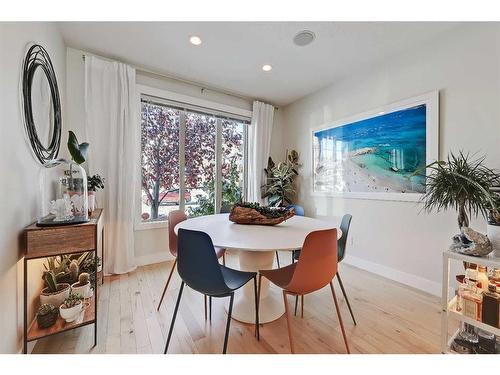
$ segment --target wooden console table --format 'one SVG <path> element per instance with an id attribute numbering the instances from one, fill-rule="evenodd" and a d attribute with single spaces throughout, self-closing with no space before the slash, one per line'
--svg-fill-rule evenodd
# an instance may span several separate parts
<path id="1" fill-rule="evenodd" d="M 48 328 L 39 328 L 35 317 L 32 322 L 28 322 L 28 264 L 30 260 L 93 251 L 96 258 L 100 256 L 103 270 L 104 262 L 104 230 L 102 209 L 98 209 L 93 212 L 88 223 L 63 226 L 47 227 L 37 227 L 35 223 L 26 228 L 24 232 L 24 320 L 23 353 L 27 354 L 27 346 L 29 342 L 90 324 L 94 324 L 94 346 L 97 345 L 97 288 L 99 281 L 103 282 L 103 272 L 96 270 L 96 283 L 93 295 L 90 299 L 90 306 L 85 310 L 82 322 L 67 323 L 59 316 L 55 324 Z"/>

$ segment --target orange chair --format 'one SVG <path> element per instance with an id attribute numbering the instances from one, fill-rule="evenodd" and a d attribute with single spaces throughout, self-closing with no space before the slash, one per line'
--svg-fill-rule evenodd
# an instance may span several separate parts
<path id="1" fill-rule="evenodd" d="M 347 353 L 350 353 L 348 344 L 341 316 L 340 311 L 332 281 L 337 272 L 337 229 L 330 229 L 311 232 L 305 239 L 298 262 L 285 267 L 271 270 L 263 270 L 259 271 L 259 286 L 258 297 L 260 300 L 260 287 L 263 276 L 279 287 L 283 289 L 283 294 L 291 352 L 294 353 L 294 346 L 290 318 L 290 314 L 287 301 L 287 295 L 302 296 L 318 290 L 329 284 L 335 305 Z"/>
<path id="2" fill-rule="evenodd" d="M 157 309 L 159 311 L 166 292 L 171 279 L 172 275 L 177 263 L 177 236 L 175 233 L 174 229 L 177 224 L 187 219 L 186 214 L 182 211 L 178 210 L 174 210 L 168 213 L 168 223 L 169 245 L 169 249 L 171 253 L 175 258 L 174 263 L 168 277 L 160 300 Z M 225 249 L 221 248 L 214 248 L 216 255 L 217 259 L 222 258 L 224 266 L 225 264 Z M 207 301 L 205 295 L 205 319 L 207 319 Z M 210 299 L 210 321 L 211 319 L 211 297 Z"/>

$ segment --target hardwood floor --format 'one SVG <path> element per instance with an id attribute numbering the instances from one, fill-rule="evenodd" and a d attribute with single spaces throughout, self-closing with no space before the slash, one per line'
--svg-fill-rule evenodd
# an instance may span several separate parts
<path id="1" fill-rule="evenodd" d="M 98 327 L 98 346 L 92 349 L 94 326 L 88 326 L 40 340 L 35 345 L 32 353 L 163 353 L 166 338 L 180 284 L 179 275 L 175 272 L 159 313 L 156 308 L 172 262 L 141 267 L 129 274 L 107 277 L 99 292 Z M 352 353 L 439 353 L 440 309 L 438 298 L 361 270 L 341 264 L 342 278 L 358 323 L 354 327 L 337 281 L 334 282 L 350 347 Z M 205 322 L 203 296 L 185 287 L 168 353 L 221 353 L 226 319 L 224 305 L 229 299 L 213 299 L 212 323 Z M 320 291 L 305 297 L 304 318 L 293 317 L 293 331 L 297 353 L 346 353 L 329 288 L 327 286 Z M 262 326 L 260 342 L 255 339 L 253 326 L 232 320 L 227 353 L 290 353 L 285 317 Z M 237 257 L 231 254 L 228 258 L 229 266 L 237 267 Z M 282 261 L 289 258 L 289 254 L 283 253 L 280 257 Z M 293 312 L 294 300 L 290 297 L 289 305 Z"/>

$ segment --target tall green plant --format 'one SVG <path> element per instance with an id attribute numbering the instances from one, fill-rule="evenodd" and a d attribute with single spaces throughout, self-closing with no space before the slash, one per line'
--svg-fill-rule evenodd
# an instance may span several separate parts
<path id="1" fill-rule="evenodd" d="M 498 213 L 498 208 L 493 199 L 490 188 L 500 183 L 500 173 L 483 165 L 485 157 L 475 159 L 461 151 L 456 155 L 450 153 L 446 161 L 437 161 L 425 167 L 431 170 L 426 180 L 426 192 L 423 197 L 424 208 L 428 213 L 435 209 L 439 212 L 443 210 L 454 209 L 458 211 L 458 225 L 460 229 L 469 226 L 469 216 L 476 216 L 480 213 L 487 219 L 489 211 L 488 202 L 492 210 Z"/>
<path id="2" fill-rule="evenodd" d="M 269 206 L 278 207 L 282 207 L 292 203 L 296 192 L 293 182 L 298 175 L 298 169 L 300 165 L 298 161 L 299 157 L 297 151 L 293 150 L 286 153 L 286 160 L 276 165 L 270 156 L 268 162 L 268 166 L 264 171 L 266 174 L 266 184 L 262 186 L 264 193 L 261 198 L 267 198 Z"/>

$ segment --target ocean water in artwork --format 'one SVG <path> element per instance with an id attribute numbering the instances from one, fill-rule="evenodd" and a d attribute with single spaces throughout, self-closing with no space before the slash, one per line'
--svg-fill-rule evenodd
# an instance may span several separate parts
<path id="1" fill-rule="evenodd" d="M 372 192 L 425 193 L 425 177 L 421 174 L 411 176 L 414 172 L 426 166 L 426 105 L 419 105 L 414 107 L 396 111 L 336 127 L 313 132 L 314 172 L 314 191 L 319 192 Z"/>

